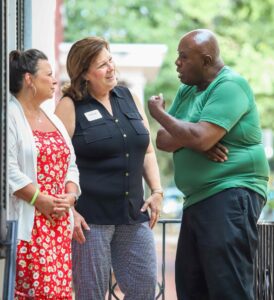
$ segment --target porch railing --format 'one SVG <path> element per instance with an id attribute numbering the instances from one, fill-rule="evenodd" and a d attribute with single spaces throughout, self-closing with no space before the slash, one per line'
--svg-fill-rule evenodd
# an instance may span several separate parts
<path id="1" fill-rule="evenodd" d="M 259 241 L 258 250 L 255 259 L 254 269 L 255 271 L 255 281 L 254 285 L 255 297 L 256 300 L 274 300 L 274 231 L 274 222 L 258 222 Z M 169 224 L 177 224 L 181 223 L 181 219 L 163 219 L 158 222 L 162 227 L 162 255 L 161 278 L 161 282 L 158 281 L 158 292 L 155 299 L 160 299 L 165 300 L 165 278 L 166 256 L 166 226 Z M 110 276 L 109 287 L 109 293 L 108 300 L 120 300 L 115 291 L 117 284 L 116 282 L 112 283 L 112 276 Z"/>
<path id="2" fill-rule="evenodd" d="M 255 282 L 254 286 L 256 298 L 256 300 L 274 300 L 274 239 L 274 222 L 260 222 L 258 225 L 259 237 L 259 241 L 258 250 L 256 255 L 254 269 L 255 267 Z"/>
<path id="3" fill-rule="evenodd" d="M 17 221 L 7 221 L 7 233 L 5 239 L 1 239 L 0 242 L 0 249 L 2 250 L 2 254 L 4 254 L 4 256 L 0 258 L 5 258 L 5 268 L 4 273 L 3 290 L 4 291 L 0 292 L 0 299 L 10 300 L 14 299 L 14 289 L 15 271 L 16 265 L 15 267 L 16 257 L 16 248 L 17 242 L 16 244 L 17 234 L 17 228 L 18 226 Z M 2 295 L 3 298 L 1 298 Z"/>

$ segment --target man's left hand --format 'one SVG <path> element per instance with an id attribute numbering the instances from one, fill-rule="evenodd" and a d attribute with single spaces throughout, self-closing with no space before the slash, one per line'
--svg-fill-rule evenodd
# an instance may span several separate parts
<path id="1" fill-rule="evenodd" d="M 207 157 L 211 160 L 217 162 L 224 162 L 228 159 L 227 155 L 228 153 L 228 149 L 220 143 L 215 144 L 212 148 L 207 151 L 206 152 Z"/>

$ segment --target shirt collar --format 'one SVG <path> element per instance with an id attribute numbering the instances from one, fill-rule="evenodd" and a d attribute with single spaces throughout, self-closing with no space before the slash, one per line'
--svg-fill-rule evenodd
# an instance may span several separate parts
<path id="1" fill-rule="evenodd" d="M 124 97 L 117 87 L 114 87 L 110 92 L 111 96 L 113 95 L 119 98 L 123 99 Z M 87 101 L 91 100 L 90 99 L 94 100 L 94 98 L 89 94 L 88 94 L 83 98 Z"/>
<path id="2" fill-rule="evenodd" d="M 117 97 L 119 98 L 123 98 L 123 96 L 121 92 L 120 93 L 119 88 L 115 87 L 111 90 L 111 94 L 113 94 Z"/>

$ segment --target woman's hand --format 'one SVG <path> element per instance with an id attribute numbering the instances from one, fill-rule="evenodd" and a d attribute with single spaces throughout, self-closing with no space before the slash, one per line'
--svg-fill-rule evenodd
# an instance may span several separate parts
<path id="1" fill-rule="evenodd" d="M 206 152 L 205 152 L 208 158 L 213 161 L 218 162 L 224 162 L 228 159 L 227 155 L 228 153 L 228 149 L 220 143 L 218 143 L 211 148 L 211 149 Z"/>
<path id="2" fill-rule="evenodd" d="M 149 224 L 151 229 L 155 226 L 160 216 L 161 209 L 163 197 L 162 196 L 160 193 L 153 193 L 145 202 L 141 209 L 142 212 L 146 211 L 149 206 L 150 210 L 150 224 Z"/>
<path id="3" fill-rule="evenodd" d="M 56 195 L 58 198 L 63 199 L 62 202 L 57 202 L 61 204 L 60 205 L 61 207 L 62 203 L 65 205 L 69 204 L 69 207 L 73 207 L 75 203 L 76 199 L 76 193 L 67 193 L 63 194 L 60 194 Z"/>
<path id="4" fill-rule="evenodd" d="M 52 216 L 55 215 L 58 217 L 60 217 L 64 216 L 67 211 L 68 211 L 69 207 L 68 203 L 63 201 L 63 199 L 56 198 L 56 197 L 40 193 L 37 198 L 34 205 L 37 209 L 39 211 L 49 220 L 53 222 Z M 60 203 L 63 202 L 65 203 Z"/>
<path id="5" fill-rule="evenodd" d="M 83 230 L 90 230 L 90 229 L 84 218 L 73 208 L 74 224 L 73 237 L 78 243 L 82 244 L 86 241 Z"/>

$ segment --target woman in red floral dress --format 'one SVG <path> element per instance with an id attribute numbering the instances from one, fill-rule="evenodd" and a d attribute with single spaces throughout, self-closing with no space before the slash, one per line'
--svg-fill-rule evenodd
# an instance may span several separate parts
<path id="1" fill-rule="evenodd" d="M 62 300 L 72 300 L 71 257 L 71 241 L 73 221 L 70 211 L 79 193 L 79 175 L 75 162 L 75 158 L 69 137 L 62 123 L 56 116 L 41 109 L 40 104 L 47 99 L 52 97 L 56 82 L 52 75 L 51 68 L 46 57 L 41 51 L 31 49 L 24 52 L 14 51 L 10 52 L 10 91 L 17 98 L 10 101 L 9 130 L 9 172 L 10 200 L 18 219 L 18 239 L 16 264 L 15 299 L 20 300 L 32 299 L 41 300 L 47 299 Z"/>

